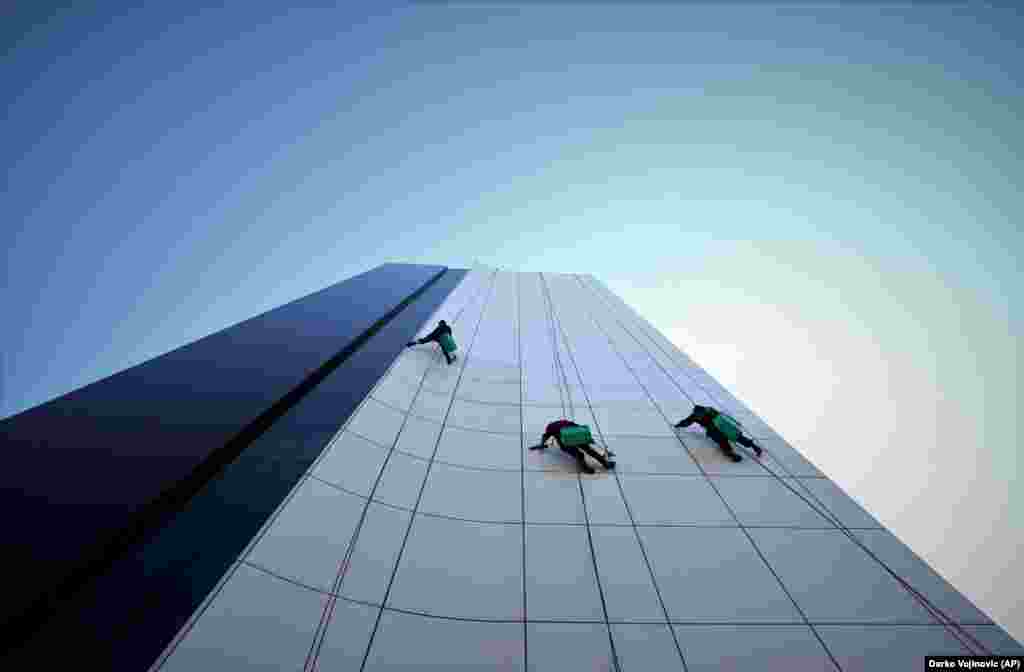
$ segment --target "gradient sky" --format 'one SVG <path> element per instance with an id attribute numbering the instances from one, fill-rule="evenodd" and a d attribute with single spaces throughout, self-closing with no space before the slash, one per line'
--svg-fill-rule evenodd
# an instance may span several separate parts
<path id="1" fill-rule="evenodd" d="M 666 5 L 428 2 L 358 13 L 312 2 L 300 11 L 244 2 L 221 9 L 185 9 L 187 2 L 49 11 L 40 2 L 7 5 L 0 25 L 4 175 L 0 230 L 3 258 L 0 415 L 12 414 L 386 261 L 497 265 L 510 270 L 593 273 L 640 311 L 1018 639 L 1024 639 L 1024 502 L 1020 448 L 1021 228 L 1024 163 L 1022 77 L 1024 21 L 1019 9 L 975 6 Z"/>

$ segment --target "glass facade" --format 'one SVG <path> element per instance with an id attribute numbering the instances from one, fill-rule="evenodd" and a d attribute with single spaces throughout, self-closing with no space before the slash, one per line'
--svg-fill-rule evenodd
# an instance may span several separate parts
<path id="1" fill-rule="evenodd" d="M 801 670 L 920 669 L 925 654 L 963 652 L 984 632 L 990 647 L 1020 652 L 1017 645 L 777 434 L 592 277 L 474 270 L 422 328 L 425 333 L 439 317 L 448 320 L 464 350 L 450 367 L 434 345 L 411 349 L 401 355 L 204 605 L 153 667 L 161 670 L 277 668 L 342 669 L 458 668 L 682 670 L 760 669 Z M 767 450 L 764 459 L 731 463 L 698 429 L 676 430 L 672 425 L 697 402 L 729 410 Z M 591 425 L 599 442 L 616 452 L 617 469 L 581 476 L 572 458 L 554 448 L 532 452 L 547 423 L 563 416 Z M 866 547 L 965 629 L 944 624 L 847 534 L 856 534 Z"/>
<path id="2" fill-rule="evenodd" d="M 335 425 L 323 419 L 350 379 L 332 374 L 313 394 L 316 423 L 285 419 L 267 433 L 269 446 L 310 434 L 308 458 L 260 517 L 251 518 L 238 549 L 193 597 L 194 606 L 153 657 L 151 670 L 362 670 L 478 668 L 588 670 L 826 670 L 923 669 L 925 654 L 1024 653 L 1024 649 L 930 568 L 773 430 L 593 277 L 473 269 L 394 327 L 391 345 L 367 341 L 377 366 Z M 590 426 L 598 445 L 615 452 L 616 468 L 582 475 L 574 459 L 555 448 L 534 451 L 548 422 L 567 417 Z M 731 462 L 697 427 L 674 428 L 697 404 L 716 406 L 736 417 L 766 452 L 759 461 L 744 447 L 742 463 Z M 257 458 L 244 451 L 221 480 L 225 494 L 210 499 L 237 503 L 219 511 L 225 529 L 249 496 L 272 482 L 280 450 Z M 401 342 L 430 331 L 439 318 L 451 324 L 459 350 L 450 366 L 435 343 L 402 349 Z M 230 478 L 231 470 L 248 460 L 250 477 Z M 190 545 L 183 534 L 163 541 L 168 549 Z"/>
<path id="3" fill-rule="evenodd" d="M 14 656 L 13 669 L 60 669 L 86 659 L 100 669 L 145 669 L 197 606 L 395 358 L 409 336 L 460 281 L 465 272 L 430 266 L 388 264 L 273 310 L 0 422 L 5 467 L 0 474 L 3 509 L 14 513 L 2 539 L 5 561 L 2 641 L 3 662 Z"/>

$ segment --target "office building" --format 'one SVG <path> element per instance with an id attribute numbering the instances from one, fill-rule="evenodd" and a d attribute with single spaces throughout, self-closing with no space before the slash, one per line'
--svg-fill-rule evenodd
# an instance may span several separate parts
<path id="1" fill-rule="evenodd" d="M 76 661 L 100 668 L 177 671 L 462 669 L 611 670 L 917 670 L 927 654 L 1023 653 L 1024 649 L 758 417 L 593 276 L 387 264 L 2 421 L 0 435 L 13 466 L 0 476 L 9 532 L 4 537 L 7 647 L 40 669 Z M 548 423 L 562 417 L 588 425 L 598 445 L 614 452 L 615 469 L 581 475 L 573 458 L 555 448 L 533 450 Z M 742 462 L 729 461 L 698 426 L 674 428 L 699 403 L 732 414 L 766 451 L 760 460 L 741 446 Z M 430 331 L 441 318 L 450 324 L 459 349 L 451 366 L 433 342 L 408 348 L 405 343 Z"/>

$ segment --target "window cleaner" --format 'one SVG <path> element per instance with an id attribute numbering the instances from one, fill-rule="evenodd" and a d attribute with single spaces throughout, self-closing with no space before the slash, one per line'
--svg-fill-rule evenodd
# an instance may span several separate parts
<path id="1" fill-rule="evenodd" d="M 457 358 L 454 353 L 457 349 L 457 346 L 452 336 L 452 331 L 448 324 L 444 320 L 440 320 L 437 327 L 424 337 L 407 343 L 405 347 L 411 347 L 415 345 L 421 345 L 430 342 L 438 343 L 446 360 L 449 365 Z"/>
<path id="2" fill-rule="evenodd" d="M 763 452 L 762 448 L 755 444 L 753 440 L 743 434 L 741 423 L 730 415 L 721 412 L 711 407 L 695 405 L 694 409 L 688 417 L 675 424 L 678 429 L 696 423 L 703 427 L 706 433 L 732 461 L 739 462 L 743 459 L 733 448 L 729 442 L 734 442 L 753 449 L 757 457 L 761 456 Z"/>
<path id="3" fill-rule="evenodd" d="M 562 451 L 574 456 L 581 471 L 588 474 L 596 473 L 586 462 L 585 454 L 598 461 L 607 470 L 615 469 L 615 462 L 607 459 L 615 454 L 608 450 L 604 454 L 594 449 L 595 443 L 589 426 L 575 423 L 566 419 L 562 419 L 548 424 L 539 445 L 530 447 L 531 450 L 544 449 L 548 441 L 554 440 Z"/>
<path id="4" fill-rule="evenodd" d="M 458 349 L 451 333 L 444 333 L 440 335 L 439 343 L 443 351 L 449 354 L 452 354 Z"/>

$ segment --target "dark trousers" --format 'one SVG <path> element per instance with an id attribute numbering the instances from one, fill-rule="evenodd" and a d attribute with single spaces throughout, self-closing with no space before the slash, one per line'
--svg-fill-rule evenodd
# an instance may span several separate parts
<path id="1" fill-rule="evenodd" d="M 590 444 L 568 447 L 564 446 L 557 436 L 556 441 L 562 451 L 567 453 L 575 457 L 577 461 L 581 466 L 585 466 L 584 452 L 596 460 L 606 468 L 608 467 L 608 462 L 606 457 L 601 453 L 595 450 Z"/>
<path id="2" fill-rule="evenodd" d="M 716 427 L 712 426 L 706 429 L 707 436 L 713 440 L 726 455 L 733 455 L 735 452 L 730 443 L 729 439 L 719 430 Z M 736 440 L 736 443 L 749 448 L 755 448 L 754 442 L 749 438 L 741 434 Z"/>

